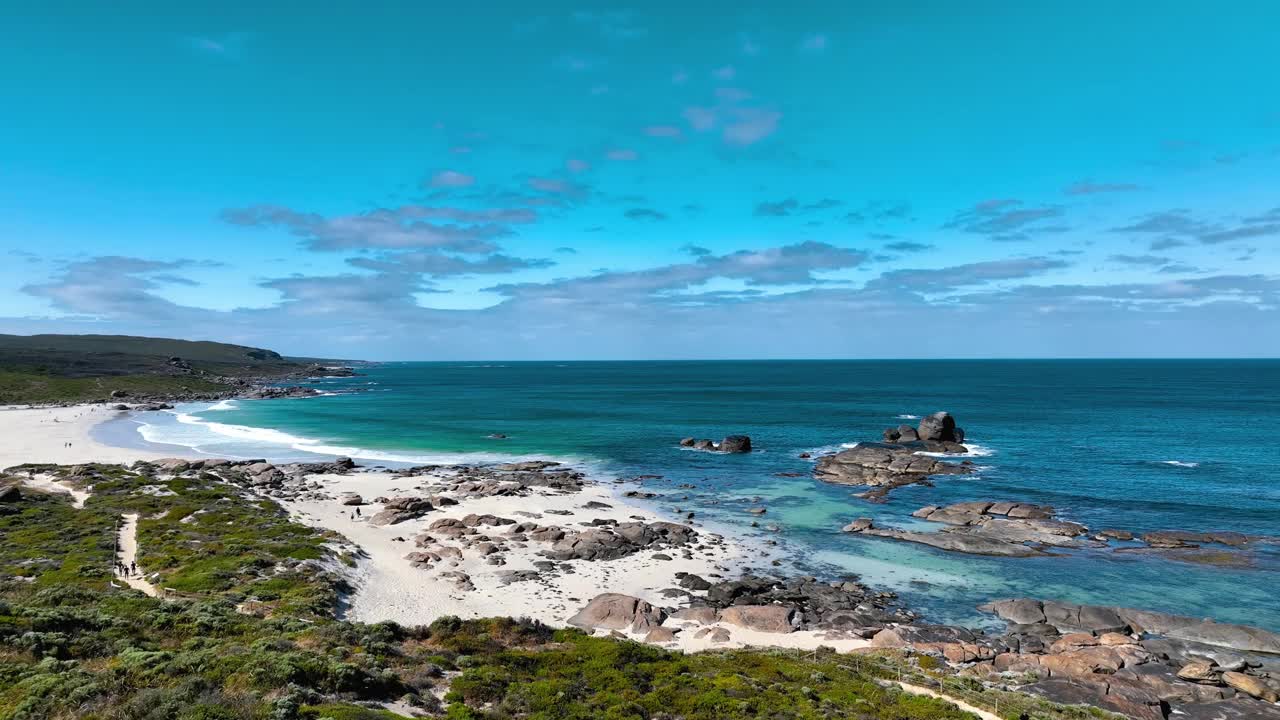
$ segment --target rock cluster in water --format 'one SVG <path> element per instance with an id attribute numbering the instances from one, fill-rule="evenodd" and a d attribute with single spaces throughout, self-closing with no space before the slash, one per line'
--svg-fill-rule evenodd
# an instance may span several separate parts
<path id="1" fill-rule="evenodd" d="M 699 450 L 732 454 L 750 453 L 752 449 L 752 442 L 750 437 L 746 435 L 731 435 L 724 438 L 719 444 L 709 439 L 697 439 L 693 437 L 686 437 L 680 440 L 680 446 Z"/>
<path id="2" fill-rule="evenodd" d="M 949 443 L 963 443 L 965 436 L 964 430 L 956 426 L 955 420 L 948 412 L 940 411 L 927 416 L 921 419 L 917 428 L 905 424 L 892 428 L 887 428 L 883 433 L 883 440 L 888 443 L 903 443 L 921 441 L 926 442 Z"/>
<path id="3" fill-rule="evenodd" d="M 965 437 L 949 413 L 939 412 L 922 419 L 918 429 L 905 426 L 884 430 L 885 442 L 859 443 L 847 450 L 818 458 L 813 473 L 822 481 L 846 485 L 867 486 L 872 489 L 858 495 L 862 499 L 878 502 L 883 501 L 892 489 L 911 484 L 927 484 L 931 476 L 968 474 L 974 471 L 971 461 L 953 462 L 944 456 L 966 454 L 969 450 L 956 439 Z"/>
<path id="4" fill-rule="evenodd" d="M 1109 548 L 1113 540 L 1143 544 L 1113 548 L 1115 552 L 1153 554 L 1173 560 L 1223 566 L 1247 566 L 1252 557 L 1244 551 L 1258 544 L 1279 542 L 1277 538 L 1236 533 L 1156 531 L 1139 535 L 1123 530 L 1106 529 L 1093 533 L 1083 524 L 1057 519 L 1053 507 L 1025 503 L 992 501 L 971 501 L 945 506 L 926 506 L 911 513 L 914 517 L 947 525 L 939 531 L 927 532 L 878 527 L 871 518 L 859 518 L 841 528 L 845 532 L 917 543 L 949 551 L 991 556 L 1028 557 L 1045 555 L 1056 549 Z M 1222 548 L 1204 548 L 1201 544 L 1217 544 Z"/>

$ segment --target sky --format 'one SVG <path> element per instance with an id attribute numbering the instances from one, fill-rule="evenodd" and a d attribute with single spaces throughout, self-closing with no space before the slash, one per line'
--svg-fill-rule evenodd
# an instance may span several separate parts
<path id="1" fill-rule="evenodd" d="M 1270 2 L 889 2 L 498 2 L 70 3 L 53 0 L 7 8 L 0 40 L 0 333 L 97 332 L 210 339 L 266 347 L 288 354 L 369 359 L 602 359 L 992 357 L 1280 357 L 1280 6 Z"/>

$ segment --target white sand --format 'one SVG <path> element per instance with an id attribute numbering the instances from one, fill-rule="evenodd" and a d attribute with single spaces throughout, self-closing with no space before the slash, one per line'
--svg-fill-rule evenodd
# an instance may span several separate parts
<path id="1" fill-rule="evenodd" d="M 465 618 L 497 616 L 527 617 L 560 627 L 590 600 L 601 593 L 614 592 L 642 598 L 657 606 L 680 606 L 681 598 L 664 598 L 659 591 L 676 586 L 675 573 L 682 570 L 712 580 L 738 576 L 737 568 L 767 566 L 771 557 L 763 550 L 729 539 L 702 552 L 695 549 L 693 559 L 683 559 L 679 548 L 648 549 L 617 560 L 571 561 L 574 573 L 543 573 L 540 579 L 501 585 L 500 571 L 534 569 L 533 562 L 547 559 L 537 553 L 551 544 L 530 541 L 521 549 L 509 542 L 503 566 L 488 565 L 483 558 L 465 549 L 462 560 L 440 563 L 430 569 L 416 568 L 403 556 L 418 549 L 412 539 L 438 518 L 461 518 L 472 512 L 569 528 L 598 517 L 625 522 L 636 518 L 651 522 L 665 519 L 650 509 L 616 497 L 607 486 L 589 485 L 577 493 L 538 492 L 522 497 L 501 496 L 469 498 L 416 520 L 388 526 L 374 526 L 366 520 L 381 508 L 375 504 L 362 506 L 363 519 L 351 519 L 353 507 L 341 505 L 336 496 L 344 492 L 360 493 L 367 503 L 380 496 L 390 497 L 422 494 L 414 489 L 431 478 L 397 478 L 388 472 L 313 476 L 335 500 L 283 502 L 298 521 L 336 531 L 358 544 L 368 556 L 357 561 L 356 591 L 350 601 L 347 617 L 366 622 L 392 620 L 406 625 L 425 624 L 448 614 Z M 692 637 L 700 627 L 669 619 L 666 626 L 684 629 L 671 646 L 688 651 L 753 645 L 809 649 L 824 645 L 845 651 L 868 646 L 868 641 L 850 638 L 828 639 L 821 632 L 761 633 L 725 624 L 731 641 L 714 645 L 708 637 Z M 469 574 L 474 590 L 464 590 L 440 573 L 454 571 Z M 499 539 L 505 534 L 502 526 L 477 528 L 480 532 Z M 581 507 L 591 500 L 611 505 L 608 509 Z M 547 514 L 549 510 L 570 511 L 572 515 Z M 654 559 L 655 553 L 670 556 L 671 560 Z M 459 543 L 438 537 L 448 546 Z M 536 519 L 520 513 L 536 513 Z"/>
<path id="2" fill-rule="evenodd" d="M 113 447 L 99 443 L 90 436 L 92 426 L 122 414 L 108 405 L 75 405 L 77 406 L 36 408 L 18 407 L 0 407 L 0 469 L 26 463 L 75 464 L 93 462 L 128 464 L 135 461 L 174 457 L 175 453 L 158 453 L 145 450 Z"/>
<path id="3" fill-rule="evenodd" d="M 72 496 L 72 505 L 76 508 L 82 508 L 90 496 L 89 492 L 72 487 L 72 486 L 43 474 L 36 474 L 29 476 L 20 476 L 24 485 L 46 492 L 58 494 L 66 494 Z"/>
<path id="4" fill-rule="evenodd" d="M 139 517 L 137 513 L 124 515 L 123 522 L 118 530 L 118 557 L 124 566 L 128 567 L 136 562 L 137 552 L 137 523 Z M 152 597 L 158 597 L 158 592 L 155 586 L 146 580 L 142 568 L 138 567 L 137 574 L 126 574 L 123 578 L 128 585 Z"/>

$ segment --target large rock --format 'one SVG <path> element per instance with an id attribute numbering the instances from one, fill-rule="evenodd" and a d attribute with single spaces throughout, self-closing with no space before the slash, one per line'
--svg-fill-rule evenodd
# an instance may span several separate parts
<path id="1" fill-rule="evenodd" d="M 980 607 L 985 611 L 991 612 L 1008 622 L 1023 625 L 1045 624 L 1046 620 L 1042 603 L 1036 600 L 1022 598 L 997 601 Z"/>
<path id="2" fill-rule="evenodd" d="M 1214 662 L 1209 660 L 1196 660 L 1182 666 L 1176 674 L 1178 678 L 1192 682 L 1216 684 L 1221 678 Z"/>
<path id="3" fill-rule="evenodd" d="M 1137 700 L 1117 694 L 1110 694 L 1108 683 L 1101 679 L 1078 677 L 1076 678 L 1055 678 L 1038 682 L 1026 687 L 1026 691 L 1043 697 L 1054 702 L 1067 705 L 1091 705 L 1122 714 L 1135 720 L 1164 720 L 1165 716 L 1160 702 L 1154 696 Z"/>
<path id="4" fill-rule="evenodd" d="M 752 451 L 751 437 L 744 435 L 731 435 L 724 438 L 718 446 L 720 452 L 736 454 L 749 453 Z"/>
<path id="5" fill-rule="evenodd" d="M 20 482 L 16 480 L 4 480 L 0 482 L 0 502 L 9 503 L 17 502 L 21 500 Z"/>
<path id="6" fill-rule="evenodd" d="M 680 609 L 671 614 L 673 619 L 697 623 L 705 625 L 715 623 L 718 618 L 718 613 L 715 608 L 704 606 L 693 606 Z"/>
<path id="7" fill-rule="evenodd" d="M 917 429 L 918 438 L 925 441 L 944 442 L 959 442 L 956 433 L 956 424 L 954 419 L 948 412 L 942 411 L 922 418 Z"/>
<path id="8" fill-rule="evenodd" d="M 1280 706 L 1264 704 L 1255 700 L 1226 700 L 1200 704 L 1186 704 L 1177 706 L 1178 714 L 1173 717 L 1177 720 L 1280 720 Z"/>
<path id="9" fill-rule="evenodd" d="M 894 528 L 877 528 L 868 518 L 861 518 L 841 528 L 844 532 L 923 544 L 943 550 L 979 555 L 1010 557 L 1028 557 L 1041 556 L 1045 554 L 1041 549 L 1015 542 L 988 537 L 983 535 L 946 532 L 923 532 L 911 531 Z"/>
<path id="10" fill-rule="evenodd" d="M 777 605 L 796 609 L 795 619 L 805 628 L 826 628 L 855 629 L 884 626 L 892 622 L 911 622 L 916 616 L 900 606 L 891 609 L 893 595 L 875 592 L 853 580 L 822 582 L 813 577 L 797 577 L 780 579 L 745 576 L 737 579 L 721 581 L 710 586 L 702 603 L 723 610 L 735 606 Z"/>
<path id="11" fill-rule="evenodd" d="M 1045 616 L 1044 622 L 1064 632 L 1084 631 L 1099 634 L 1107 632 L 1135 632 L 1161 636 L 1170 639 L 1246 652 L 1280 655 L 1280 634 L 1255 627 L 1215 622 L 1211 620 L 1119 607 L 1081 605 L 1060 602 L 1022 599 L 1015 601 L 1003 600 L 981 605 L 978 609 L 993 613 L 1010 622 L 1023 624 L 1036 618 L 1034 608 L 1038 607 Z"/>
<path id="12" fill-rule="evenodd" d="M 370 519 L 370 524 L 380 526 L 396 524 L 421 517 L 435 508 L 427 498 L 399 497 L 388 500 L 384 505 L 384 508 Z"/>
<path id="13" fill-rule="evenodd" d="M 597 527 L 571 533 L 566 533 L 556 541 L 551 549 L 541 552 L 545 556 L 555 561 L 581 560 L 610 560 L 620 558 L 648 548 L 683 546 L 689 544 L 696 539 L 698 533 L 687 526 L 666 522 L 647 523 L 634 521 L 619 524 L 612 527 Z M 531 534 L 531 539 L 540 539 Z"/>
<path id="14" fill-rule="evenodd" d="M 765 633 L 791 633 L 800 626 L 795 609 L 778 605 L 735 605 L 719 611 L 719 620 L 725 623 Z"/>
<path id="15" fill-rule="evenodd" d="M 931 476 L 968 474 L 974 471 L 971 465 L 946 461 L 920 452 L 944 453 L 964 453 L 967 449 L 954 443 L 935 443 L 913 442 L 909 443 L 863 443 L 835 454 L 819 458 L 815 466 L 815 477 L 826 482 L 848 485 L 860 485 L 888 489 L 921 482 Z"/>
<path id="16" fill-rule="evenodd" d="M 1237 672 L 1223 672 L 1222 681 L 1228 686 L 1238 691 L 1267 702 L 1274 703 L 1280 701 L 1280 695 L 1260 678 Z"/>
<path id="17" fill-rule="evenodd" d="M 595 597 L 580 611 L 568 620 L 568 624 L 585 629 L 627 630 L 632 633 L 647 633 L 660 626 L 666 617 L 666 612 L 641 599 L 617 593 L 605 593 Z"/>
<path id="18" fill-rule="evenodd" d="M 897 625 L 883 629 L 871 638 L 872 647 L 899 648 L 950 643 L 973 643 L 979 640 L 979 636 L 971 630 L 959 627 L 942 625 Z"/>

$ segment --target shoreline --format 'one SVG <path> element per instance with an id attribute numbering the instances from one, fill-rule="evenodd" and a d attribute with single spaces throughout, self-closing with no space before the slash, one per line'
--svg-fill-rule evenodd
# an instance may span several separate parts
<path id="1" fill-rule="evenodd" d="M 689 573 L 715 582 L 734 579 L 751 570 L 781 571 L 783 547 L 775 541 L 730 535 L 738 528 L 681 519 L 712 543 L 692 558 L 682 557 L 665 548 L 647 548 L 618 559 L 572 561 L 572 571 L 554 574 L 554 581 L 530 580 L 502 583 L 503 572 L 537 572 L 536 562 L 547 562 L 536 543 L 506 548 L 504 565 L 488 566 L 483 558 L 464 555 L 444 568 L 423 571 L 404 557 L 417 549 L 412 538 L 433 521 L 463 518 L 477 513 L 518 520 L 553 521 L 566 527 L 601 522 L 667 523 L 677 520 L 655 508 L 623 496 L 624 482 L 612 482 L 587 472 L 581 488 L 571 492 L 535 492 L 519 496 L 466 498 L 419 521 L 377 527 L 368 522 L 370 505 L 361 506 L 363 519 L 352 521 L 353 507 L 340 504 L 343 493 L 369 498 L 411 493 L 424 477 L 399 477 L 394 469 L 364 467 L 348 474 L 308 474 L 312 490 L 305 499 L 265 496 L 286 510 L 295 521 L 337 533 L 362 550 L 354 568 L 344 570 L 356 589 L 344 601 L 344 618 L 366 622 L 394 621 L 407 625 L 425 625 L 441 617 L 529 617 L 560 628 L 591 599 L 605 592 L 632 595 L 661 606 L 684 603 L 661 592 L 678 587 L 676 573 Z M 19 446 L 0 442 L 0 469 L 27 463 L 73 464 L 100 463 L 120 464 L 177 459 L 196 461 L 216 457 L 185 446 L 157 444 L 138 434 L 113 446 L 100 430 L 105 425 L 129 420 L 133 413 L 108 404 L 0 409 L 0 437 L 26 438 Z M 759 647 L 812 650 L 824 645 L 846 652 L 870 646 L 869 641 L 855 637 L 829 636 L 823 630 L 798 630 L 785 634 L 763 632 L 717 622 L 688 624 L 673 618 L 667 622 L 677 633 L 662 646 L 687 651 Z M 276 462 L 296 462 L 299 454 L 316 463 L 334 459 L 333 454 L 296 452 Z M 466 574 L 475 588 L 463 591 L 442 572 Z M 726 629 L 731 639 L 721 640 L 706 632 L 695 638 L 694 629 Z M 28 483 L 35 488 L 54 492 L 67 489 L 39 480 Z M 643 639 L 644 633 L 632 633 L 634 639 Z"/>
<path id="2" fill-rule="evenodd" d="M 23 464 L 53 464 L 68 465 L 92 463 L 128 464 L 141 460 L 152 460 L 176 456 L 199 457 L 195 451 L 175 446 L 172 452 L 135 447 L 117 446 L 102 442 L 93 432 L 99 425 L 119 418 L 125 411 L 116 410 L 111 404 L 83 404 L 79 405 L 42 407 L 10 406 L 0 407 L 0 454 L 0 469 Z"/>
<path id="3" fill-rule="evenodd" d="M 271 500 L 295 521 L 331 533 L 326 568 L 352 589 L 339 597 L 337 619 L 421 627 L 442 618 L 524 617 L 554 627 L 575 627 L 595 636 L 633 640 L 685 653 L 746 648 L 847 653 L 890 652 L 929 657 L 943 677 L 966 678 L 994 689 L 1029 693 L 1067 704 L 1087 704 L 1145 720 L 1167 720 L 1162 708 L 1226 708 L 1246 714 L 1274 703 L 1280 688 L 1267 683 L 1280 675 L 1280 635 L 1260 628 L 1116 606 L 1083 605 L 1035 598 L 995 599 L 979 608 L 1007 623 L 1005 631 L 988 634 L 971 626 L 930 624 L 889 594 L 855 580 L 829 582 L 784 572 L 777 540 L 753 549 L 748 538 L 716 534 L 700 522 L 677 523 L 615 491 L 618 487 L 556 462 L 531 461 L 489 465 L 431 465 L 393 470 L 359 468 L 353 460 L 275 464 L 250 460 L 159 458 L 147 450 L 112 448 L 92 436 L 95 425 L 114 417 L 95 408 L 9 410 L 0 430 L 25 422 L 58 430 L 15 446 L 0 446 L 0 462 L 11 466 L 26 451 L 115 456 L 107 462 L 150 461 L 134 468 L 156 484 L 201 475 L 240 488 L 246 498 Z M 66 469 L 17 478 L 38 491 L 67 491 L 81 505 L 93 488 L 59 481 Z M 778 570 L 754 571 L 766 563 Z"/>

